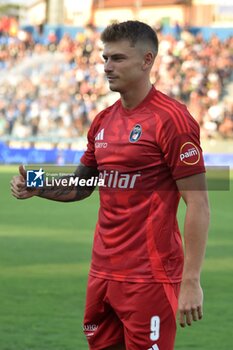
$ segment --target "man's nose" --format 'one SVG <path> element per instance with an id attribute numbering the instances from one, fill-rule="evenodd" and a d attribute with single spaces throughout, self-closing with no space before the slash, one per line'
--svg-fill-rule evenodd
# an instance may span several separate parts
<path id="1" fill-rule="evenodd" d="M 113 66 L 111 60 L 107 59 L 109 60 L 105 61 L 104 68 L 105 73 L 107 73 L 113 71 Z"/>

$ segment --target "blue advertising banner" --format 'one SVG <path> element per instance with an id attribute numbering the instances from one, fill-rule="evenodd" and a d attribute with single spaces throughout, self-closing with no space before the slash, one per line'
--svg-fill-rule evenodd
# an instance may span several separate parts
<path id="1" fill-rule="evenodd" d="M 3 143 L 0 142 L 0 164 L 40 164 L 38 163 L 57 164 L 61 165 L 64 164 L 78 164 L 83 153 L 83 151 L 67 150 L 54 149 L 50 150 L 30 148 L 26 149 L 10 148 Z"/>
<path id="2" fill-rule="evenodd" d="M 0 164 L 44 164 L 42 163 L 51 164 L 56 164 L 60 165 L 67 164 L 79 164 L 82 155 L 84 151 L 78 150 L 66 150 L 54 149 L 50 150 L 30 148 L 26 149 L 10 148 L 5 144 L 0 142 Z M 206 166 L 228 166 L 233 168 L 233 154 L 213 153 L 209 153 L 204 155 L 205 162 Z"/>

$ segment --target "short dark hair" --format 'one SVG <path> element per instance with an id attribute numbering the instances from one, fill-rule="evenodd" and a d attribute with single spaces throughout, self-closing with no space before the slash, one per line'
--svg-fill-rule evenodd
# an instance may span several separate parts
<path id="1" fill-rule="evenodd" d="M 158 39 L 156 33 L 150 26 L 145 23 L 138 21 L 126 21 L 119 23 L 114 23 L 108 26 L 104 30 L 101 35 L 101 39 L 103 43 L 114 42 L 122 40 L 129 40 L 134 47 L 138 41 L 145 42 L 149 42 L 153 48 L 156 55 L 158 51 Z"/>

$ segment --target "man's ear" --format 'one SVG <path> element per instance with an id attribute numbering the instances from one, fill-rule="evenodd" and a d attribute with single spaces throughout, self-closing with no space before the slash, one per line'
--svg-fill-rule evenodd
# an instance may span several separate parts
<path id="1" fill-rule="evenodd" d="M 143 70 L 148 70 L 146 69 L 151 68 L 154 62 L 155 57 L 154 56 L 154 55 L 152 51 L 149 51 L 145 53 L 143 62 L 142 67 Z"/>

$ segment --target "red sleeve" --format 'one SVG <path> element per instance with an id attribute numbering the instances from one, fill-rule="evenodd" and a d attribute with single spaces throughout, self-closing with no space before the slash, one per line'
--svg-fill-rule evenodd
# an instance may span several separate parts
<path id="1" fill-rule="evenodd" d="M 88 132 L 87 139 L 88 141 L 86 150 L 81 158 L 81 163 L 88 167 L 93 167 L 97 168 L 97 164 L 95 156 L 95 137 L 97 133 L 97 131 L 101 123 L 102 118 L 104 113 L 104 110 L 97 115 L 92 123 Z"/>
<path id="2" fill-rule="evenodd" d="M 163 153 L 165 161 L 171 170 L 173 177 L 175 180 L 196 174 L 205 172 L 205 169 L 202 151 L 200 144 L 200 131 L 198 123 L 195 120 L 189 113 L 185 107 L 181 112 L 184 122 L 181 128 L 177 129 L 177 123 L 174 118 L 168 117 L 162 126 L 159 135 L 158 143 Z"/>

